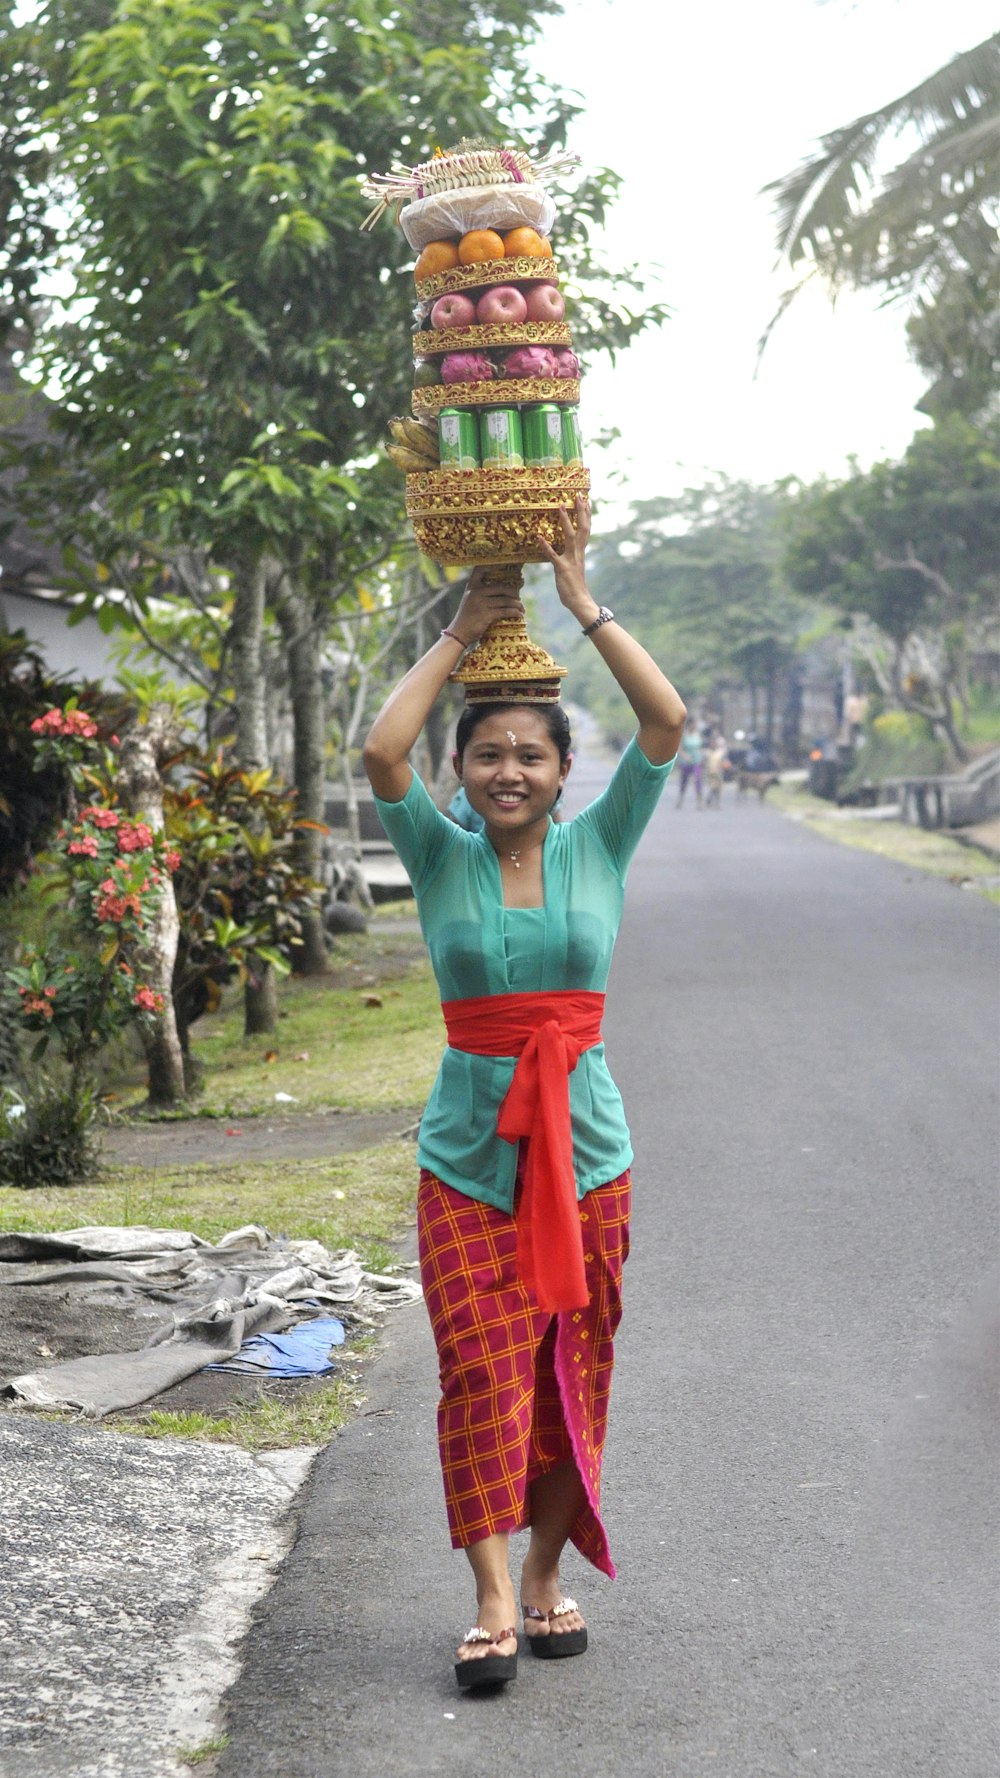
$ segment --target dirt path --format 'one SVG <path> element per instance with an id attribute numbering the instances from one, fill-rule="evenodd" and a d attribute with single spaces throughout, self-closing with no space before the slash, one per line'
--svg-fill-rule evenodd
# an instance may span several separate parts
<path id="1" fill-rule="evenodd" d="M 338 1155 L 412 1133 L 421 1113 L 419 1107 L 372 1113 L 329 1111 L 285 1117 L 243 1117 L 232 1122 L 213 1118 L 192 1118 L 114 1128 L 102 1134 L 101 1147 L 106 1164 L 117 1166 L 139 1166 L 150 1169 L 250 1160 L 303 1160 Z"/>

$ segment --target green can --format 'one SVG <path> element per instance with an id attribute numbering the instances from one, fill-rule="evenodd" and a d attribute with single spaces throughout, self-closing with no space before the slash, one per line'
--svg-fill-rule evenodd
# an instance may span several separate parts
<path id="1" fill-rule="evenodd" d="M 564 464 L 569 467 L 583 467 L 583 453 L 582 440 L 579 423 L 578 410 L 575 406 L 564 406 L 561 410 L 561 439 L 563 459 Z"/>
<path id="2" fill-rule="evenodd" d="M 523 410 L 524 457 L 527 464 L 534 467 L 561 467 L 563 463 L 562 442 L 562 420 L 559 407 L 553 403 L 543 403 Z"/>
<path id="3" fill-rule="evenodd" d="M 442 408 L 439 413 L 438 427 L 440 462 L 442 468 L 466 471 L 476 470 L 480 467 L 479 446 L 479 430 L 476 415 L 470 411 L 453 408 Z"/>
<path id="4" fill-rule="evenodd" d="M 480 418 L 481 461 L 483 468 L 503 469 L 522 468 L 524 464 L 524 453 L 520 412 L 517 408 L 485 409 Z"/>

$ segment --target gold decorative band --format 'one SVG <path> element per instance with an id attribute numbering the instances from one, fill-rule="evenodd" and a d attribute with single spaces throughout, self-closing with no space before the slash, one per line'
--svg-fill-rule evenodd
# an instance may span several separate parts
<path id="1" fill-rule="evenodd" d="M 420 387 L 413 388 L 411 403 L 412 411 L 416 417 L 437 415 L 442 407 L 472 408 L 486 406 L 507 406 L 556 402 L 562 405 L 577 405 L 580 399 L 580 378 L 512 378 Z"/>
<path id="2" fill-rule="evenodd" d="M 492 513 L 500 511 L 517 511 L 531 507 L 557 510 L 561 506 L 572 507 L 577 495 L 589 493 L 590 473 L 585 467 L 527 467 L 517 469 L 482 469 L 463 471 L 447 468 L 434 469 L 406 476 L 406 509 L 409 517 L 414 518 L 454 513 Z"/>
<path id="3" fill-rule="evenodd" d="M 563 322 L 525 322 L 516 324 L 473 325 L 469 327 L 422 331 L 412 337 L 414 357 L 422 357 L 466 349 L 501 348 L 529 344 L 556 346 L 571 346 L 570 328 Z"/>
<path id="4" fill-rule="evenodd" d="M 458 566 L 497 563 L 539 562 L 546 559 L 539 537 L 561 554 L 564 538 L 558 512 L 563 508 L 572 511 L 577 496 L 589 493 L 590 477 L 586 468 L 529 469 L 503 471 L 443 471 L 407 476 L 406 508 L 422 553 L 443 565 Z"/>
<path id="5" fill-rule="evenodd" d="M 459 265 L 426 279 L 416 281 L 417 296 L 423 300 L 432 300 L 441 295 L 454 291 L 481 288 L 500 283 L 535 281 L 558 282 L 559 274 L 555 260 L 528 256 L 518 256 L 466 265 Z"/>

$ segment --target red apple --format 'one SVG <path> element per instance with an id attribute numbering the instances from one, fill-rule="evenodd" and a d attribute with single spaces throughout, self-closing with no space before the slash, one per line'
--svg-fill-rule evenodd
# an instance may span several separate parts
<path id="1" fill-rule="evenodd" d="M 461 292 L 453 292 L 442 296 L 434 303 L 430 315 L 432 329 L 439 330 L 454 328 L 463 329 L 471 326 L 476 318 L 476 308 L 472 298 Z"/>
<path id="2" fill-rule="evenodd" d="M 520 290 L 512 285 L 497 285 L 487 290 L 479 299 L 476 305 L 476 320 L 480 325 L 519 324 L 524 322 L 528 313 L 528 305 Z"/>
<path id="3" fill-rule="evenodd" d="M 526 299 L 526 316 L 529 321 L 540 323 L 557 323 L 563 319 L 565 311 L 564 300 L 555 283 L 545 282 L 534 284 L 528 288 Z"/>

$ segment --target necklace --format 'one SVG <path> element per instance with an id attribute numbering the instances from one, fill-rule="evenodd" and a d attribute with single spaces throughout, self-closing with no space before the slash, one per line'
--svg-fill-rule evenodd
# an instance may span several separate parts
<path id="1" fill-rule="evenodd" d="M 509 854 L 509 859 L 514 866 L 515 870 L 520 870 L 521 866 L 521 858 L 520 849 L 512 849 Z"/>

